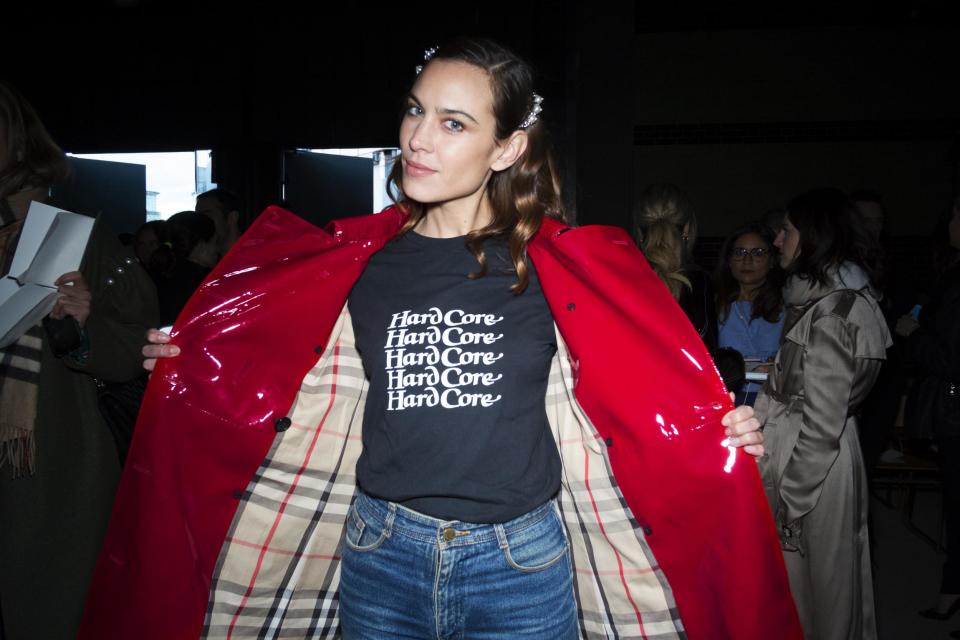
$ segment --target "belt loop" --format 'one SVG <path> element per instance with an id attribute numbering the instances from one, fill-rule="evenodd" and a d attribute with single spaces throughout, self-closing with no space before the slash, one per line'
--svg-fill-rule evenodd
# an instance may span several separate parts
<path id="1" fill-rule="evenodd" d="M 496 534 L 497 539 L 499 548 L 504 550 L 508 549 L 508 546 L 506 534 L 503 525 L 498 523 L 493 525 L 494 530 Z"/>
<path id="2" fill-rule="evenodd" d="M 388 513 L 384 523 L 384 534 L 386 538 L 390 538 L 392 533 L 392 528 L 396 516 L 397 506 L 394 502 L 388 502 Z"/>

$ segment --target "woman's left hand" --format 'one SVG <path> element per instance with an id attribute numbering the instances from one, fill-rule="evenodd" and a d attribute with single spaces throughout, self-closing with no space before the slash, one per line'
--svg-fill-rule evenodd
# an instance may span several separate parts
<path id="1" fill-rule="evenodd" d="M 752 406 L 742 405 L 724 415 L 721 422 L 725 427 L 725 433 L 728 439 L 726 445 L 736 447 L 743 447 L 745 452 L 755 457 L 759 457 L 764 454 L 763 441 L 763 434 L 759 430 L 761 425 L 755 415 Z"/>

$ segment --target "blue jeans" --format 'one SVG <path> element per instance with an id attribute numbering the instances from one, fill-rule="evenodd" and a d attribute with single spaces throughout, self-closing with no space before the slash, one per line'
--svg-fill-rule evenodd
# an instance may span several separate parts
<path id="1" fill-rule="evenodd" d="M 530 638 L 560 640 L 577 638 L 577 615 L 574 597 L 572 567 L 565 532 L 552 500 L 528 513 L 502 524 L 476 524 L 440 520 L 360 493 L 348 515 L 342 552 L 339 612 L 344 640 L 359 640 L 391 638 L 454 639 Z"/>

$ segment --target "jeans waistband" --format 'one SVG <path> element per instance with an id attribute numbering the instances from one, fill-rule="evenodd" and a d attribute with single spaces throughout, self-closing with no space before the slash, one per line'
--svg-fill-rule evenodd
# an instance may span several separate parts
<path id="1" fill-rule="evenodd" d="M 492 524 L 469 523 L 456 520 L 441 520 L 416 511 L 395 503 L 379 499 L 359 491 L 353 506 L 362 520 L 367 523 L 378 522 L 385 530 L 386 535 L 399 534 L 426 542 L 430 542 L 447 547 L 468 545 L 496 541 L 503 547 L 506 543 L 506 536 L 536 525 L 542 521 L 556 508 L 554 500 L 548 501 L 528 512 L 504 523 Z"/>

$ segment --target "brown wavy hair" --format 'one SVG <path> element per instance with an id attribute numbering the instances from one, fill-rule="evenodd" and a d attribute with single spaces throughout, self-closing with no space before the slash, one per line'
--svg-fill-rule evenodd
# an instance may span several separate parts
<path id="1" fill-rule="evenodd" d="M 834 188 L 817 188 L 795 197 L 787 205 L 787 217 L 800 233 L 799 254 L 787 269 L 788 273 L 820 285 L 829 286 L 832 281 L 831 270 L 840 267 L 843 262 L 852 262 L 863 269 L 874 287 L 879 288 L 883 286 L 882 252 L 879 244 L 866 228 L 859 213 L 850 199 L 841 190 Z"/>
<path id="2" fill-rule="evenodd" d="M 675 299 L 679 299 L 683 286 L 691 290 L 692 286 L 686 275 L 686 266 L 692 262 L 692 249 L 696 239 L 696 219 L 692 205 L 683 192 L 673 184 L 661 183 L 651 185 L 643 191 L 635 202 L 633 211 L 634 237 L 654 271 L 666 285 Z M 685 225 L 688 231 L 685 237 L 683 232 Z"/>
<path id="3" fill-rule="evenodd" d="M 561 196 L 561 185 L 542 116 L 537 122 L 526 128 L 527 146 L 522 156 L 509 168 L 492 174 L 486 188 L 493 212 L 493 220 L 484 227 L 466 235 L 465 245 L 479 262 L 479 270 L 467 276 L 478 279 L 487 273 L 487 263 L 483 245 L 489 238 L 502 238 L 507 241 L 518 280 L 510 289 L 516 293 L 524 291 L 530 282 L 526 261 L 526 248 L 538 231 L 545 215 L 562 221 L 565 217 Z M 436 60 L 460 61 L 482 69 L 489 76 L 493 97 L 493 111 L 496 122 L 496 140 L 503 141 L 516 131 L 533 107 L 533 70 L 527 62 L 499 43 L 483 38 L 460 38 L 439 48 L 428 64 Z M 401 236 L 412 229 L 424 218 L 427 206 L 404 195 L 402 162 L 397 161 L 387 181 L 396 203 L 409 213 L 410 217 L 400 232 Z"/>
<path id="4" fill-rule="evenodd" d="M 9 161 L 6 167 L 0 168 L 0 198 L 8 197 L 24 189 L 50 186 L 67 175 L 67 163 L 63 152 L 52 139 L 30 103 L 14 88 L 0 82 L 0 125 L 6 133 L 6 153 Z"/>

